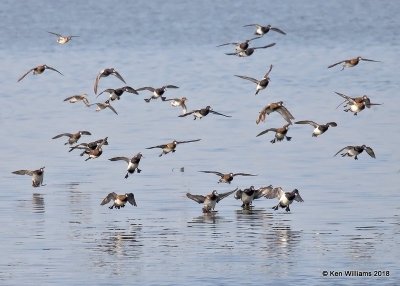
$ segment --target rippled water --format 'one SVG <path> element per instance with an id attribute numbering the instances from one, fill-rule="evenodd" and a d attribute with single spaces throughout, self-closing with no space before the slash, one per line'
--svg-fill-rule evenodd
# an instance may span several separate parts
<path id="1" fill-rule="evenodd" d="M 0 169 L 1 233 L 0 284 L 9 285 L 108 285 L 112 284 L 175 285 L 261 285 L 273 283 L 279 285 L 361 284 L 395 284 L 399 279 L 399 157 L 398 75 L 400 3 L 395 1 L 241 1 L 1 1 L 0 54 L 2 58 L 2 104 L 0 118 L 2 140 Z M 105 110 L 98 113 L 79 104 L 64 103 L 63 99 L 74 94 L 87 93 L 94 103 L 93 83 L 98 71 L 106 67 L 115 67 L 132 87 L 176 85 L 181 88 L 167 90 L 166 97 L 187 97 L 189 110 L 211 105 L 216 111 L 233 116 L 228 118 L 209 115 L 201 121 L 177 117 L 181 111 L 159 101 L 144 103 L 143 98 L 149 94 L 123 94 L 121 101 L 112 103 L 120 115 Z M 203 215 L 200 205 L 186 198 L 185 193 L 201 194 L 270 184 L 289 190 L 298 188 L 305 202 L 292 204 L 290 213 L 272 210 L 276 200 L 258 199 L 252 211 L 241 211 L 240 202 L 229 196 L 218 204 L 214 215 Z M 290 129 L 291 142 L 269 143 L 274 134 L 255 137 L 262 130 L 283 125 L 282 119 L 273 113 L 263 125 L 254 123 L 260 109 L 268 103 L 283 100 L 297 120 L 336 121 L 339 125 L 317 139 L 311 137 L 312 127 L 294 125 Z M 250 23 L 272 24 L 287 32 L 286 37 L 273 32 L 253 42 L 256 46 L 276 42 L 276 47 L 257 51 L 249 59 L 225 56 L 231 47 L 215 48 L 219 44 L 251 38 L 253 29 L 241 27 Z M 86 162 L 76 153 L 68 153 L 63 139 L 51 140 L 56 134 L 88 129 L 93 135 L 80 140 L 84 142 L 109 136 L 109 144 L 100 158 Z M 334 91 L 354 96 L 368 94 L 374 102 L 383 104 L 354 116 L 335 108 L 341 101 Z M 111 191 L 119 193 L 133 192 L 139 206 L 115 210 L 100 205 L 101 200 Z M 363 152 L 358 161 L 333 156 L 342 146 L 363 144 L 373 147 L 377 158 L 373 159 Z M 124 180 L 126 163 L 107 161 L 110 157 L 135 155 L 138 151 L 144 154 L 140 166 L 142 172 Z M 269 87 L 254 97 L 254 84 L 232 76 L 238 74 L 257 78 L 264 74 L 270 64 L 274 64 Z M 45 187 L 32 189 L 29 177 L 10 174 L 17 169 L 35 169 L 45 165 Z M 219 184 L 217 175 L 198 173 L 199 169 L 253 173 L 258 177 L 236 177 L 231 185 Z M 179 145 L 176 153 L 158 158 L 159 150 L 145 148 L 174 140 L 197 139 L 201 142 Z M 353 69 L 326 69 L 329 64 L 358 55 L 382 61 L 378 63 L 363 62 Z M 43 63 L 60 70 L 65 76 L 49 71 L 37 77 L 30 75 L 20 82 L 15 82 L 26 70 Z M 344 277 L 346 270 L 385 271 L 386 277 Z M 47 31 L 80 35 L 61 47 Z M 123 86 L 120 80 L 111 77 L 100 80 L 99 90 Z M 323 276 L 322 271 L 342 271 L 343 277 Z"/>

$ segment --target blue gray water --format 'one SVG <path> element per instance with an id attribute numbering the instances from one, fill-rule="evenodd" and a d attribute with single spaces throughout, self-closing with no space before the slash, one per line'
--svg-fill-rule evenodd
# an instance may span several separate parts
<path id="1" fill-rule="evenodd" d="M 379 284 L 394 285 L 400 278 L 399 255 L 400 232 L 399 181 L 400 171 L 398 98 L 400 2 L 394 1 L 52 1 L 9 1 L 0 1 L 1 105 L 0 224 L 0 285 L 138 285 L 264 285 Z M 178 85 L 179 89 L 167 91 L 166 97 L 187 97 L 189 110 L 209 106 L 233 118 L 213 116 L 194 121 L 189 117 L 179 119 L 180 110 L 160 101 L 146 103 L 143 99 L 148 93 L 138 95 L 124 94 L 119 102 L 112 102 L 119 116 L 108 110 L 97 112 L 82 105 L 65 103 L 63 99 L 74 94 L 87 93 L 91 102 L 96 102 L 92 87 L 97 73 L 105 67 L 115 67 L 132 87 Z M 270 184 L 289 190 L 298 188 L 305 202 L 292 204 L 290 213 L 271 210 L 277 200 L 259 199 L 252 212 L 243 212 L 234 197 L 226 198 L 217 205 L 215 215 L 202 215 L 200 205 L 186 198 L 185 193 L 201 194 Z M 273 134 L 255 137 L 263 129 L 283 126 L 283 119 L 273 113 L 264 124 L 255 125 L 258 113 L 267 103 L 282 100 L 297 120 L 311 119 L 320 122 L 336 121 L 339 125 L 318 138 L 311 138 L 312 126 L 292 126 L 289 131 L 292 141 L 270 144 Z M 86 162 L 76 153 L 68 153 L 63 139 L 51 140 L 56 134 L 88 129 L 93 135 L 80 140 L 84 142 L 109 136 L 109 144 L 100 158 Z M 249 39 L 254 29 L 241 27 L 251 23 L 273 24 L 287 32 L 286 36 L 273 32 L 253 42 L 255 46 L 276 42 L 276 47 L 257 51 L 249 58 L 226 56 L 232 47 L 215 48 L 218 44 Z M 362 111 L 357 117 L 334 108 L 342 101 L 333 91 L 355 96 L 366 94 L 381 105 Z M 111 191 L 119 193 L 134 192 L 138 205 L 114 211 L 100 205 L 101 200 Z M 131 156 L 139 151 L 145 154 L 140 166 L 142 172 L 124 180 L 126 163 L 106 160 L 115 156 Z M 363 153 L 357 160 L 332 156 L 343 146 L 363 144 L 371 146 L 376 154 L 376 160 Z M 269 87 L 254 97 L 255 85 L 232 75 L 263 76 L 270 64 L 274 64 Z M 35 169 L 45 165 L 45 187 L 32 189 L 29 177 L 10 174 L 17 169 Z M 202 141 L 178 146 L 177 152 L 158 158 L 159 150 L 144 148 L 172 141 L 198 139 Z M 210 170 L 254 173 L 258 177 L 236 177 L 231 185 L 217 183 L 219 177 L 198 170 Z M 327 68 L 332 63 L 360 55 L 382 63 L 363 62 L 353 69 Z M 60 70 L 64 76 L 51 71 L 16 82 L 24 72 L 39 64 L 46 64 Z M 385 277 L 344 277 L 345 270 L 384 271 Z M 61 47 L 47 31 L 81 36 Z M 123 86 L 117 78 L 101 79 L 99 90 Z M 322 276 L 323 271 L 342 271 L 343 277 Z"/>

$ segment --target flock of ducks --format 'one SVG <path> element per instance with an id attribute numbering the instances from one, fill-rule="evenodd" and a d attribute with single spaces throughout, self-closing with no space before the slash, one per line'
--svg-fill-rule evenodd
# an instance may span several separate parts
<path id="1" fill-rule="evenodd" d="M 187 98 L 168 98 L 164 96 L 167 89 L 176 89 L 180 87 L 170 84 L 159 87 L 153 87 L 147 86 L 135 89 L 127 85 L 125 80 L 115 68 L 105 68 L 98 73 L 95 79 L 93 90 L 97 99 L 100 95 L 108 94 L 108 98 L 103 102 L 90 103 L 87 94 L 75 95 L 65 98 L 65 102 L 73 103 L 82 102 L 86 107 L 96 106 L 96 112 L 108 108 L 118 116 L 116 109 L 111 105 L 111 101 L 120 100 L 123 93 L 137 94 L 141 91 L 147 91 L 151 93 L 150 97 L 143 99 L 147 102 L 158 99 L 169 102 L 172 107 L 181 107 L 182 113 L 179 117 L 193 116 L 193 120 L 200 119 L 210 114 L 226 117 L 232 117 L 216 111 L 209 106 L 188 111 L 186 104 Z M 290 192 L 286 192 L 280 187 L 269 186 L 257 188 L 253 186 L 242 190 L 237 188 L 229 192 L 219 193 L 215 190 L 210 194 L 202 195 L 186 194 L 187 198 L 203 205 L 202 209 L 203 213 L 213 213 L 218 202 L 234 193 L 234 199 L 242 200 L 242 208 L 248 210 L 252 208 L 253 201 L 261 198 L 278 199 L 278 204 L 273 209 L 283 208 L 288 212 L 293 201 L 304 202 L 297 188 Z M 312 136 L 317 137 L 323 134 L 331 127 L 337 127 L 337 122 L 329 122 L 325 124 L 320 124 L 310 120 L 302 120 L 293 122 L 294 116 L 284 105 L 283 101 L 270 103 L 261 109 L 255 123 L 266 122 L 266 117 L 272 113 L 277 113 L 287 122 L 284 126 L 277 128 L 269 128 L 256 135 L 257 137 L 272 132 L 276 134 L 270 142 L 274 143 L 285 140 L 290 141 L 291 137 L 287 136 L 289 128 L 293 123 L 302 125 L 307 124 L 314 128 Z M 77 143 L 83 135 L 91 135 L 90 131 L 78 131 L 74 133 L 63 133 L 56 135 L 52 139 L 68 137 L 64 145 L 70 145 L 69 152 L 76 150 L 81 150 L 80 156 L 87 156 L 86 160 L 95 159 L 101 156 L 103 152 L 102 147 L 108 144 L 108 137 L 87 143 Z M 271 31 L 286 35 L 284 31 L 270 25 L 264 26 L 257 24 L 249 24 L 242 27 L 255 27 L 254 37 L 242 42 L 232 42 L 219 45 L 217 47 L 233 45 L 235 51 L 224 54 L 242 57 L 251 56 L 256 49 L 263 49 L 273 47 L 276 43 L 255 47 L 251 47 L 251 42 L 261 38 Z M 337 107 L 344 105 L 344 112 L 351 112 L 355 115 L 367 108 L 381 104 L 371 102 L 369 96 L 353 97 L 337 92 L 335 93 L 344 99 Z M 121 209 L 128 203 L 137 206 L 133 193 L 119 194 L 111 192 L 99 204 L 104 205 L 113 202 L 109 208 Z M 114 157 L 108 160 L 113 161 L 124 161 L 127 165 L 125 179 L 136 172 L 140 174 L 139 164 L 143 156 L 140 152 L 132 157 Z M 338 151 L 334 156 L 339 154 L 343 157 L 353 157 L 356 161 L 359 155 L 364 151 L 374 159 L 375 154 L 372 148 L 365 145 L 360 146 L 347 146 Z M 268 86 L 273 65 L 270 65 L 268 71 L 261 79 L 240 75 L 235 76 L 256 84 L 255 95 L 257 95 Z M 200 141 L 201 139 L 174 141 L 146 148 L 147 149 L 161 149 L 160 157 L 169 153 L 174 153 L 178 145 Z M 44 166 L 36 170 L 18 170 L 11 173 L 19 175 L 28 175 L 32 177 L 32 187 L 38 187 L 43 186 Z M 235 176 L 258 176 L 254 174 L 242 173 L 225 173 L 216 171 L 203 170 L 198 172 L 217 175 L 219 179 L 218 183 L 226 183 L 230 185 Z M 114 76 L 126 85 L 118 88 L 108 88 L 98 93 L 99 80 L 109 76 Z M 357 66 L 361 61 L 374 62 L 378 61 L 364 58 L 360 56 L 355 58 L 339 61 L 327 67 L 332 68 L 341 64 L 343 69 Z M 63 75 L 60 71 L 45 64 L 31 68 L 16 81 L 21 82 L 28 74 L 39 75 L 48 69 Z M 79 36 L 63 35 L 52 32 L 47 32 L 57 37 L 57 43 L 64 44 Z"/>

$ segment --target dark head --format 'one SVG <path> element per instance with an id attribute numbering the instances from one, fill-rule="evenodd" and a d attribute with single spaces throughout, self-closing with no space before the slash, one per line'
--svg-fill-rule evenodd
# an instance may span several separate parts
<path id="1" fill-rule="evenodd" d="M 144 157 L 140 152 L 136 154 L 135 157 L 140 159 L 140 158 Z"/>
<path id="2" fill-rule="evenodd" d="M 211 110 L 211 107 L 210 106 L 206 106 L 205 110 L 206 109 L 207 110 Z"/>
<path id="3" fill-rule="evenodd" d="M 298 189 L 294 189 L 292 192 L 295 194 L 299 194 L 299 193 Z"/>

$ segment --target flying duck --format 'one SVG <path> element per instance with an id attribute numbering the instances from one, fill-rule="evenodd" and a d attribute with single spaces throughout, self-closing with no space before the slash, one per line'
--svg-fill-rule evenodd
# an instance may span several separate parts
<path id="1" fill-rule="evenodd" d="M 210 106 L 206 106 L 205 108 L 194 110 L 191 111 L 178 116 L 179 117 L 183 117 L 193 114 L 195 121 L 198 117 L 200 119 L 206 116 L 210 113 L 226 117 L 230 117 L 232 116 L 225 115 L 223 114 L 212 110 Z"/>
<path id="2" fill-rule="evenodd" d="M 33 76 L 34 75 L 42 74 L 46 69 L 52 70 L 60 74 L 60 75 L 64 75 L 63 74 L 54 68 L 51 67 L 45 64 L 44 65 L 40 65 L 33 68 L 32 68 L 19 78 L 17 82 L 19 82 L 24 78 L 31 72 L 33 72 Z"/>
<path id="3" fill-rule="evenodd" d="M 240 189 L 235 192 L 234 198 L 237 200 L 241 199 L 242 203 L 242 208 L 247 210 L 251 209 L 253 200 L 258 199 L 265 196 L 265 192 L 269 191 L 267 190 L 272 190 L 272 185 L 258 189 L 256 189 L 252 186 L 243 190 Z"/>
<path id="4" fill-rule="evenodd" d="M 289 112 L 285 106 L 283 106 L 283 101 L 281 101 L 277 102 L 271 103 L 264 107 L 259 113 L 258 119 L 256 120 L 256 124 L 258 124 L 265 121 L 267 115 L 271 114 L 271 113 L 276 111 L 277 112 L 290 124 L 292 124 L 291 119 L 294 119 L 293 115 Z"/>
<path id="5" fill-rule="evenodd" d="M 94 93 L 97 94 L 98 84 L 100 79 L 104 77 L 108 77 L 108 76 L 112 75 L 116 77 L 120 80 L 126 84 L 125 80 L 122 77 L 119 73 L 118 71 L 117 71 L 113 68 L 106 68 L 102 70 L 98 73 L 98 74 L 95 80 L 94 87 Z"/>
<path id="6" fill-rule="evenodd" d="M 89 105 L 89 101 L 87 97 L 87 94 L 84 94 L 80 95 L 75 95 L 65 98 L 64 101 L 68 101 L 70 103 L 75 103 L 81 101 L 87 106 L 91 106 Z"/>
<path id="7" fill-rule="evenodd" d="M 256 39 L 261 38 L 259 37 L 255 37 L 250 39 L 243 41 L 245 42 L 239 42 L 227 43 L 216 46 L 219 47 L 229 45 L 235 45 L 235 50 L 236 52 L 240 52 L 244 51 L 249 48 L 249 42 Z"/>
<path id="8" fill-rule="evenodd" d="M 141 169 L 139 169 L 139 163 L 141 159 L 144 156 L 140 153 L 137 153 L 136 155 L 131 158 L 125 157 L 115 157 L 108 159 L 111 161 L 119 161 L 121 160 L 126 162 L 127 164 L 128 162 L 127 170 L 127 174 L 126 172 L 125 179 L 127 179 L 129 175 L 129 174 L 133 174 L 136 170 L 138 174 L 139 173 L 141 172 Z"/>
<path id="9" fill-rule="evenodd" d="M 95 105 L 97 105 L 96 112 L 98 112 L 105 109 L 105 108 L 109 108 L 111 110 L 117 115 L 118 115 L 117 111 L 112 107 L 110 103 L 110 99 L 107 100 L 103 103 L 97 103 L 89 104 L 88 107 Z"/>
<path id="10" fill-rule="evenodd" d="M 36 170 L 19 170 L 11 172 L 14 174 L 21 175 L 27 175 L 32 176 L 32 186 L 34 187 L 45 186 L 45 184 L 43 184 L 44 170 L 45 167 L 41 167 L 40 169 Z"/>
<path id="11" fill-rule="evenodd" d="M 347 112 L 353 112 L 355 116 L 356 115 L 360 112 L 365 109 L 365 107 L 369 108 L 373 105 L 380 105 L 382 104 L 375 103 L 371 103 L 369 97 L 365 95 L 361 97 L 350 97 L 341 93 L 335 92 L 337 94 L 345 99 L 344 101 L 337 106 L 337 108 L 343 104 L 343 103 L 347 103 L 343 106 L 345 107 L 344 111 Z"/>
<path id="12" fill-rule="evenodd" d="M 334 156 L 335 156 L 340 153 L 342 154 L 339 154 L 343 157 L 347 156 L 350 157 L 354 157 L 355 160 L 359 160 L 357 156 L 365 150 L 370 157 L 375 158 L 375 154 L 372 148 L 365 145 L 360 145 L 362 146 L 347 146 L 339 150 Z"/>
<path id="13" fill-rule="evenodd" d="M 287 124 L 280 128 L 270 128 L 263 131 L 259 133 L 256 137 L 260 136 L 270 131 L 276 132 L 275 133 L 275 138 L 269 142 L 274 143 L 277 141 L 281 141 L 286 138 L 287 141 L 290 141 L 292 137 L 289 137 L 286 135 L 289 129 L 289 125 L 291 124 Z"/>
<path id="14" fill-rule="evenodd" d="M 217 203 L 223 199 L 234 193 L 234 192 L 238 190 L 236 188 L 235 190 L 219 194 L 215 189 L 211 194 L 209 194 L 204 196 L 202 195 L 193 195 L 189 193 L 186 194 L 187 197 L 192 200 L 200 204 L 204 204 L 202 209 L 203 213 L 210 213 L 214 211 L 216 204 Z"/>
<path id="15" fill-rule="evenodd" d="M 342 69 L 340 70 L 344 70 L 345 67 L 353 67 L 359 64 L 360 61 L 378 62 L 381 62 L 379 61 L 373 60 L 364 58 L 360 56 L 358 56 L 358 57 L 350 59 L 344 60 L 341 61 L 333 64 L 327 67 L 330 68 L 331 68 L 337 65 L 342 64 Z"/>
<path id="16" fill-rule="evenodd" d="M 256 96 L 259 92 L 260 91 L 264 89 L 268 86 L 270 80 L 269 75 L 273 67 L 273 65 L 270 65 L 270 67 L 268 71 L 261 80 L 258 80 L 254 78 L 246 76 L 236 75 L 235 76 L 243 79 L 248 80 L 254 83 L 256 83 L 256 90 L 255 94 Z"/>
<path id="17" fill-rule="evenodd" d="M 226 183 L 230 184 L 234 177 L 237 176 L 258 176 L 256 175 L 244 173 L 223 173 L 215 171 L 200 171 L 198 172 L 209 173 L 214 174 L 220 177 L 218 183 Z"/>
<path id="18" fill-rule="evenodd" d="M 182 113 L 185 114 L 186 114 L 187 110 L 186 104 L 187 98 L 186 97 L 182 97 L 182 98 L 165 99 L 165 101 L 170 101 L 171 106 L 176 107 L 180 106 L 182 109 Z"/>
<path id="19" fill-rule="evenodd" d="M 143 99 L 147 102 L 150 102 L 152 98 L 153 99 L 156 99 L 160 97 L 161 97 L 162 101 L 166 101 L 164 100 L 167 98 L 162 96 L 168 88 L 175 88 L 175 89 L 180 88 L 174 85 L 165 85 L 159 88 L 147 87 L 143 87 L 136 90 L 138 91 L 147 90 L 151 92 L 152 92 L 152 96 L 150 98 L 146 99 Z"/>
<path id="20" fill-rule="evenodd" d="M 286 33 L 280 29 L 275 27 L 272 27 L 270 24 L 266 26 L 264 26 L 257 24 L 248 24 L 243 26 L 244 27 L 255 26 L 256 28 L 255 35 L 259 35 L 262 36 L 266 34 L 270 31 L 274 31 L 284 35 L 286 35 Z"/>
<path id="21" fill-rule="evenodd" d="M 57 43 L 61 44 L 65 44 L 71 40 L 71 39 L 75 37 L 79 37 L 80 36 L 66 35 L 62 35 L 57 33 L 51 32 L 47 32 L 49 33 L 57 36 Z"/>
<path id="22" fill-rule="evenodd" d="M 304 120 L 295 122 L 293 123 L 297 124 L 308 124 L 312 125 L 315 129 L 313 130 L 312 137 L 316 137 L 326 132 L 330 126 L 332 127 L 336 127 L 338 123 L 334 122 L 329 122 L 325 124 L 319 124 L 313 121 L 309 120 Z"/>
<path id="23" fill-rule="evenodd" d="M 263 49 L 271 47 L 277 44 L 275 43 L 271 43 L 271 44 L 264 46 L 259 47 L 255 47 L 247 48 L 246 50 L 242 51 L 236 51 L 232 53 L 224 53 L 227 55 L 235 55 L 239 57 L 244 57 L 251 56 L 257 48 L 258 49 Z"/>
<path id="24" fill-rule="evenodd" d="M 136 90 L 129 86 L 125 86 L 120 88 L 115 89 L 109 88 L 111 89 L 107 89 L 99 93 L 96 97 L 96 98 L 102 94 L 106 92 L 107 93 L 109 93 L 109 99 L 112 101 L 116 100 L 120 100 L 121 95 L 125 92 L 131 93 L 134 94 L 138 94 L 138 92 Z"/>
<path id="25" fill-rule="evenodd" d="M 56 139 L 62 137 L 62 136 L 66 136 L 70 138 L 68 140 L 64 145 L 70 144 L 68 145 L 76 144 L 81 137 L 81 135 L 90 135 L 92 134 L 88 131 L 79 131 L 75 133 L 63 133 L 55 136 L 51 139 Z"/>
<path id="26" fill-rule="evenodd" d="M 303 200 L 299 193 L 300 192 L 296 189 L 295 189 L 291 192 L 284 192 L 282 188 L 280 187 L 276 187 L 278 188 L 273 188 L 272 190 L 268 190 L 264 192 L 264 196 L 269 199 L 278 198 L 279 201 L 277 205 L 271 209 L 278 210 L 279 207 L 284 208 L 285 208 L 286 212 L 290 211 L 289 205 L 294 201 L 301 202 L 303 202 Z"/>
<path id="27" fill-rule="evenodd" d="M 177 141 L 175 140 L 172 142 L 155 146 L 146 148 L 147 149 L 160 148 L 162 149 L 162 153 L 158 156 L 160 157 L 171 152 L 174 153 L 176 150 L 176 146 L 179 144 L 194 142 L 200 141 L 202 139 L 197 139 L 195 140 L 181 141 Z"/>
<path id="28" fill-rule="evenodd" d="M 127 193 L 122 195 L 118 195 L 114 192 L 107 194 L 107 197 L 102 200 L 101 205 L 103 205 L 107 204 L 111 201 L 114 201 L 112 205 L 108 208 L 113 209 L 114 207 L 117 209 L 123 208 L 128 202 L 132 205 L 135 206 L 137 206 L 133 193 Z"/>

